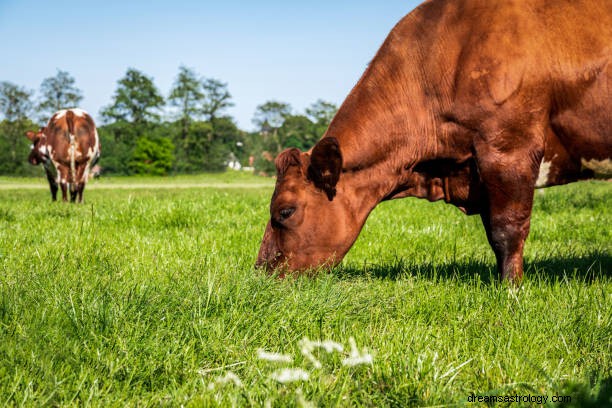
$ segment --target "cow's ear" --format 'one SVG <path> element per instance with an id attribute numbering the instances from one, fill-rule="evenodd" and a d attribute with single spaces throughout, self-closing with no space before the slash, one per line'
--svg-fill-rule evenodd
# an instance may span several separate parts
<path id="1" fill-rule="evenodd" d="M 33 142 L 34 142 L 38 139 L 37 134 L 36 132 L 31 131 L 27 131 L 25 134 L 26 137 Z"/>
<path id="2" fill-rule="evenodd" d="M 331 202 L 336 193 L 336 185 L 339 179 L 342 169 L 342 156 L 337 139 L 333 137 L 325 137 L 316 144 L 312 151 L 311 155 L 310 164 L 308 168 L 308 177 L 314 184 L 318 188 L 324 191 Z"/>
<path id="3" fill-rule="evenodd" d="M 275 160 L 275 164 L 277 171 L 277 176 L 280 177 L 284 176 L 290 166 L 301 166 L 301 160 L 300 162 L 301 153 L 299 149 L 295 148 L 291 148 L 285 150 L 279 154 Z"/>

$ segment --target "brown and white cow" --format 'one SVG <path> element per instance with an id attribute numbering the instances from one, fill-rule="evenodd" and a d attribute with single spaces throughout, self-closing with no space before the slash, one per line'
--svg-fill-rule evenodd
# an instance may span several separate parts
<path id="1" fill-rule="evenodd" d="M 293 271 L 339 263 L 355 241 L 370 212 L 381 201 L 411 196 L 449 202 L 469 214 L 480 214 L 502 278 L 519 281 L 523 273 L 523 247 L 529 231 L 534 188 L 561 184 L 591 177 L 597 169 L 610 173 L 612 152 L 612 1 L 590 0 L 533 0 L 511 1 L 470 0 L 433 0 L 423 3 L 395 26 L 355 87 L 340 108 L 322 139 L 309 153 L 289 148 L 275 159 L 278 177 L 270 208 L 270 215 L 256 263 L 274 269 Z"/>
<path id="2" fill-rule="evenodd" d="M 57 198 L 58 183 L 61 187 L 63 201 L 67 201 L 67 192 L 69 188 L 71 202 L 77 201 L 82 202 L 84 190 L 90 169 L 97 161 L 100 155 L 100 144 L 98 134 L 93 120 L 89 114 L 82 110 L 77 108 L 57 111 L 50 119 L 46 127 L 42 128 L 37 132 L 30 131 L 25 134 L 32 142 L 32 149 L 27 161 L 34 165 L 43 164 L 49 184 L 53 202 Z"/>

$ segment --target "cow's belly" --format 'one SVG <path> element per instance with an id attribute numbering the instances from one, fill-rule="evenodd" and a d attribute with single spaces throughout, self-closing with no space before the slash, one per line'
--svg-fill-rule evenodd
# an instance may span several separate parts
<path id="1" fill-rule="evenodd" d="M 588 137 L 583 138 L 581 145 L 579 136 L 575 136 L 571 143 L 567 143 L 550 129 L 546 135 L 545 153 L 540 165 L 538 177 L 536 181 L 536 188 L 565 184 L 570 182 L 592 178 L 612 178 L 612 146 L 610 137 L 591 138 L 591 144 Z"/>
<path id="2" fill-rule="evenodd" d="M 536 187 L 543 187 L 551 185 L 563 184 L 578 180 L 596 177 L 608 178 L 612 177 L 612 107 L 609 100 L 609 91 L 607 83 L 612 81 L 612 72 L 609 66 L 593 84 L 575 90 L 573 102 L 551 114 L 550 120 L 545 139 L 545 153 L 541 164 Z"/>

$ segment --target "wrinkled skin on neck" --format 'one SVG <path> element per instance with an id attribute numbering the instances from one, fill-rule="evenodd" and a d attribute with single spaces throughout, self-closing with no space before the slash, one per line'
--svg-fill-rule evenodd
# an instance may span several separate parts
<path id="1" fill-rule="evenodd" d="M 270 220 L 267 224 L 257 260 L 257 266 L 278 271 L 282 276 L 287 271 L 304 271 L 312 268 L 332 266 L 340 262 L 356 239 L 369 213 L 374 206 L 374 202 L 356 200 L 356 191 L 346 183 L 340 175 L 342 168 L 342 158 L 337 141 L 333 138 L 325 138 L 309 153 L 303 153 L 296 149 L 289 149 L 280 154 L 275 162 L 278 176 L 270 207 Z"/>

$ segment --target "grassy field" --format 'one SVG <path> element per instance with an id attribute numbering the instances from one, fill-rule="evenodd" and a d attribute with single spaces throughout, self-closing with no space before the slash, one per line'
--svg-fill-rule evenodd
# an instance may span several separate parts
<path id="1" fill-rule="evenodd" d="M 605 182 L 580 183 L 537 192 L 531 234 L 526 247 L 526 280 L 519 291 L 497 282 L 494 259 L 478 217 L 466 217 L 452 206 L 412 199 L 384 203 L 375 210 L 342 266 L 314 278 L 271 279 L 253 268 L 266 220 L 273 181 L 237 173 L 163 179 L 132 178 L 102 179 L 88 185 L 83 206 L 51 202 L 43 179 L 0 179 L 0 406 L 485 406 L 469 401 L 470 395 L 548 397 L 541 405 L 554 406 L 552 396 L 571 397 L 570 406 L 612 406 L 612 184 Z M 537 406 L 535 400 L 495 406 Z"/>

